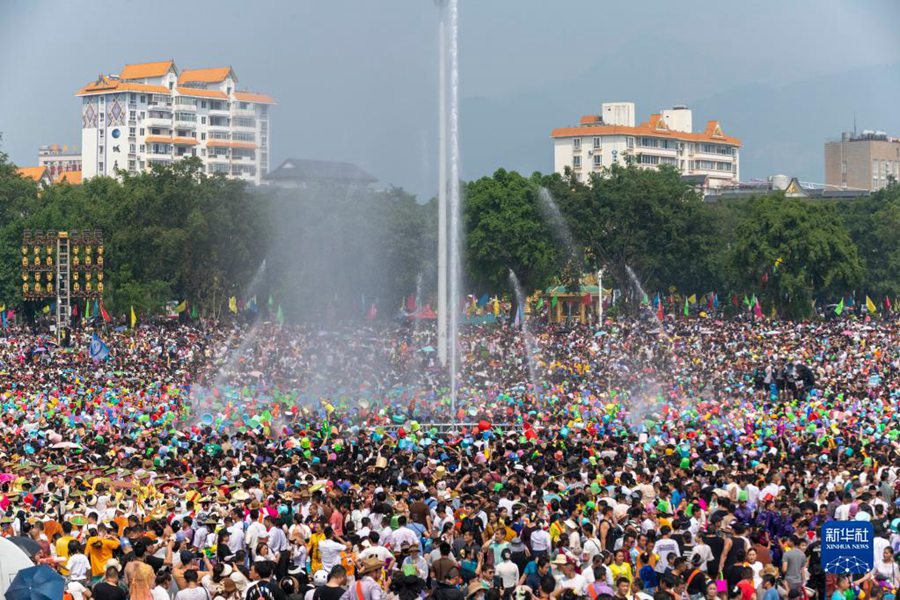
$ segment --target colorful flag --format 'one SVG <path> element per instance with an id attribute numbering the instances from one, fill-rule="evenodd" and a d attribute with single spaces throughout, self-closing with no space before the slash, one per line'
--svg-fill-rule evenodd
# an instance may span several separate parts
<path id="1" fill-rule="evenodd" d="M 277 308 L 276 320 L 279 325 L 284 325 L 285 320 L 281 305 L 279 304 Z"/>
<path id="2" fill-rule="evenodd" d="M 229 298 L 228 306 L 231 313 L 237 314 L 238 312 L 237 301 L 235 296 L 233 296 Z"/>
<path id="3" fill-rule="evenodd" d="M 641 305 L 649 305 L 649 298 L 647 294 L 645 293 L 644 293 L 641 300 Z"/>
<path id="4" fill-rule="evenodd" d="M 685 300 L 683 310 L 683 314 L 686 318 L 689 314 L 689 302 L 688 298 L 685 298 Z"/>
<path id="5" fill-rule="evenodd" d="M 196 304 L 192 304 L 191 309 L 191 318 L 196 320 L 199 316 L 199 310 L 197 305 Z"/>
<path id="6" fill-rule="evenodd" d="M 366 315 L 367 320 L 372 321 L 376 320 L 377 314 L 377 308 L 375 304 L 376 303 L 372 303 L 369 308 Z"/>
<path id="7" fill-rule="evenodd" d="M 783 264 L 784 260 L 782 257 L 778 257 L 775 262 L 773 269 L 776 270 Z"/>
<path id="8" fill-rule="evenodd" d="M 544 299 L 542 296 L 538 301 L 536 306 L 536 310 L 539 311 L 543 308 L 544 304 Z"/>
<path id="9" fill-rule="evenodd" d="M 500 303 L 499 298 L 495 296 L 492 300 L 493 313 L 495 317 L 499 316 L 500 310 Z"/>
<path id="10" fill-rule="evenodd" d="M 587 306 L 591 305 L 592 301 L 592 298 L 590 293 L 589 292 L 585 292 L 582 298 L 581 304 Z M 646 294 L 645 297 L 646 299 Z"/>
<path id="11" fill-rule="evenodd" d="M 104 321 L 106 322 L 110 322 L 111 321 L 111 317 L 110 316 L 107 312 L 103 304 L 101 302 L 100 307 L 100 312 Z"/>
<path id="12" fill-rule="evenodd" d="M 687 299 L 690 304 L 696 304 L 697 302 L 696 294 L 691 294 Z"/>
<path id="13" fill-rule="evenodd" d="M 2 328 L 5 329 L 7 328 L 7 314 L 4 310 L 0 310 L 0 320 L 2 320 Z"/>
<path id="14" fill-rule="evenodd" d="M 761 319 L 764 317 L 759 300 L 755 297 L 754 311 L 754 315 L 757 319 Z"/>
<path id="15" fill-rule="evenodd" d="M 873 301 L 870 299 L 868 295 L 867 294 L 865 299 L 866 303 L 866 307 L 868 313 L 873 313 L 877 312 L 877 308 Z"/>
<path id="16" fill-rule="evenodd" d="M 732 305 L 736 307 L 739 306 L 739 299 L 737 295 L 738 294 L 733 294 L 732 297 L 731 301 Z"/>
<path id="17" fill-rule="evenodd" d="M 664 319 L 664 311 L 663 306 L 661 302 L 657 302 L 657 317 L 659 321 L 663 321 Z"/>
<path id="18" fill-rule="evenodd" d="M 848 298 L 847 303 L 847 307 L 853 307 L 855 304 L 855 300 L 853 296 L 852 295 Z"/>
<path id="19" fill-rule="evenodd" d="M 95 332 L 92 337 L 89 347 L 89 356 L 94 362 L 105 360 L 108 358 L 109 354 L 108 346 L 101 340 L 96 332 Z"/>
<path id="20" fill-rule="evenodd" d="M 751 307 L 751 303 L 746 294 L 744 294 L 743 303 L 745 307 Z"/>
<path id="21" fill-rule="evenodd" d="M 554 295 L 551 299 L 551 308 L 555 308 L 557 306 L 558 302 L 558 297 Z"/>
<path id="22" fill-rule="evenodd" d="M 719 304 L 718 297 L 716 293 L 713 293 L 713 307 L 717 309 L 719 308 Z"/>
<path id="23" fill-rule="evenodd" d="M 477 304 L 479 308 L 484 308 L 482 307 L 486 306 L 489 301 L 489 295 L 485 292 L 478 300 Z"/>
<path id="24" fill-rule="evenodd" d="M 182 300 L 175 308 L 175 312 L 180 314 L 180 313 L 184 312 L 187 308 L 187 304 L 186 300 Z"/>
<path id="25" fill-rule="evenodd" d="M 835 307 L 834 311 L 836 315 L 841 315 L 844 309 L 844 301 L 843 296 L 840 301 Z"/>
<path id="26" fill-rule="evenodd" d="M 268 298 L 268 306 L 269 310 L 272 310 L 274 307 L 274 300 L 271 294 L 270 294 Z"/>
<path id="27" fill-rule="evenodd" d="M 99 312 L 99 302 L 100 301 L 96 300 L 94 302 L 92 314 L 93 317 L 97 317 L 100 313 Z"/>
<path id="28" fill-rule="evenodd" d="M 885 310 L 890 311 L 892 306 L 891 307 L 891 302 L 889 297 L 887 295 L 884 299 L 883 303 Z"/>
<path id="29" fill-rule="evenodd" d="M 660 294 L 658 291 L 657 294 L 655 301 L 655 306 L 660 307 L 662 303 L 661 304 L 661 299 Z"/>
<path id="30" fill-rule="evenodd" d="M 131 327 L 133 330 L 136 324 L 137 320 L 136 314 L 132 305 L 130 308 L 130 321 Z"/>

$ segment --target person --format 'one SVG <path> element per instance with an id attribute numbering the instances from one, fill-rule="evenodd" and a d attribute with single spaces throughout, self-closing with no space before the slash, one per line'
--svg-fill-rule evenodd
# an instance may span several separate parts
<path id="1" fill-rule="evenodd" d="M 613 556 L 613 563 L 608 566 L 612 579 L 616 581 L 624 576 L 630 583 L 634 578 L 630 561 L 626 562 L 625 557 L 626 555 L 624 550 L 620 548 L 621 549 L 616 550 Z"/>
<path id="2" fill-rule="evenodd" d="M 851 588 L 850 577 L 844 574 L 839 574 L 836 578 L 834 591 L 830 600 L 846 600 L 846 592 Z"/>
<path id="3" fill-rule="evenodd" d="M 558 585 L 553 596 L 561 596 L 566 590 L 570 590 L 577 596 L 584 596 L 587 592 L 587 583 L 583 575 L 576 573 L 575 564 L 574 559 L 566 557 L 563 553 L 559 553 L 552 563 L 555 566 L 561 571 L 561 576 L 558 581 Z"/>
<path id="4" fill-rule="evenodd" d="M 328 573 L 325 571 L 320 569 L 313 574 L 311 587 L 304 592 L 304 600 L 312 600 L 318 591 L 318 589 L 324 586 L 328 580 Z"/>
<path id="5" fill-rule="evenodd" d="M 540 591 L 540 582 L 550 571 L 550 560 L 545 556 L 541 556 L 530 562 L 526 566 L 518 584 L 527 586 L 531 589 Z"/>
<path id="6" fill-rule="evenodd" d="M 205 588 L 200 585 L 200 581 L 197 570 L 189 568 L 183 572 L 183 579 L 186 585 L 176 593 L 174 600 L 209 600 L 209 594 Z"/>
<path id="7" fill-rule="evenodd" d="M 880 557 L 876 557 L 871 577 L 889 589 L 896 590 L 900 587 L 900 571 L 894 558 L 894 552 L 890 546 L 884 548 Z"/>
<path id="8" fill-rule="evenodd" d="M 511 549 L 505 548 L 501 554 L 501 560 L 495 567 L 495 574 L 500 577 L 503 592 L 505 597 L 510 597 L 514 589 L 518 584 L 520 577 L 519 568 L 511 559 Z"/>
<path id="9" fill-rule="evenodd" d="M 163 570 L 156 574 L 153 589 L 151 590 L 152 600 L 172 600 L 168 592 L 168 590 L 172 583 L 171 575 L 168 570 Z"/>
<path id="10" fill-rule="evenodd" d="M 719 595 L 717 583 L 713 580 L 709 580 L 706 585 L 704 595 L 704 600 L 721 600 Z"/>
<path id="11" fill-rule="evenodd" d="M 108 565 L 103 572 L 103 579 L 94 585 L 91 590 L 92 600 L 127 600 L 127 593 L 119 586 L 119 568 L 117 563 Z"/>
<path id="12" fill-rule="evenodd" d="M 756 587 L 753 582 L 753 570 L 749 567 L 742 567 L 742 577 L 736 586 L 740 596 L 740 600 L 755 600 L 756 596 Z"/>
<path id="13" fill-rule="evenodd" d="M 325 584 L 317 588 L 313 596 L 313 600 L 339 600 L 346 591 L 346 587 L 348 579 L 346 569 L 340 565 L 336 565 L 331 571 Z"/>
<path id="14" fill-rule="evenodd" d="M 180 564 L 172 570 L 173 579 L 178 589 L 183 589 L 189 585 L 184 575 L 189 570 L 194 570 L 197 574 L 199 582 L 203 578 L 212 574 L 211 570 L 205 568 L 207 564 L 205 559 L 202 555 L 198 555 L 189 550 L 184 550 L 179 553 Z"/>
<path id="15" fill-rule="evenodd" d="M 432 594 L 432 600 L 465 600 L 465 594 L 458 588 L 462 581 L 460 573 L 458 568 L 452 568 L 445 573 L 443 580 L 439 581 Z"/>
<path id="16" fill-rule="evenodd" d="M 273 563 L 267 561 L 261 562 L 254 561 L 251 567 L 250 574 L 250 578 L 253 583 L 247 588 L 244 596 L 244 600 L 286 600 L 285 595 L 280 586 L 270 580 L 274 572 L 274 567 Z"/>
<path id="17" fill-rule="evenodd" d="M 686 591 L 689 597 L 693 600 L 697 600 L 702 597 L 706 589 L 708 579 L 704 568 L 705 564 L 704 560 L 701 556 L 694 554 L 691 558 L 692 568 L 687 576 L 686 583 Z"/>
<path id="18" fill-rule="evenodd" d="M 442 585 L 447 581 L 447 574 L 452 570 L 456 570 L 458 575 L 459 565 L 451 556 L 451 547 L 448 542 L 442 541 L 439 546 L 439 558 L 433 561 L 430 568 L 432 580 L 437 588 Z"/>
<path id="19" fill-rule="evenodd" d="M 125 570 L 127 575 L 126 580 L 129 591 L 129 600 L 152 600 L 152 589 L 155 584 L 155 573 L 153 568 L 145 562 L 136 559 L 127 564 Z"/>
<path id="20" fill-rule="evenodd" d="M 788 584 L 789 590 L 798 590 L 804 585 L 804 570 L 808 562 L 808 559 L 801 546 L 804 542 L 794 535 L 791 535 L 789 543 L 789 549 L 782 555 L 782 567 L 781 567 L 785 582 Z"/>
<path id="21" fill-rule="evenodd" d="M 76 581 L 84 584 L 88 581 L 91 565 L 89 560 L 82 550 L 82 546 L 78 541 L 73 539 L 68 545 L 69 558 L 66 564 L 66 569 L 68 573 L 68 579 L 71 581 Z"/>
<path id="22" fill-rule="evenodd" d="M 671 527 L 664 525 L 659 528 L 660 537 L 654 544 L 652 551 L 659 559 L 655 565 L 655 569 L 658 574 L 664 574 L 676 558 L 681 556 L 681 552 L 677 542 L 671 536 Z"/>
<path id="23" fill-rule="evenodd" d="M 91 533 L 86 542 L 85 549 L 85 553 L 91 564 L 91 574 L 93 579 L 100 580 L 104 575 L 104 567 L 109 560 L 113 558 L 113 553 L 120 547 L 120 543 L 116 538 L 112 537 L 105 526 L 101 524 Z"/>
<path id="24" fill-rule="evenodd" d="M 337 538 L 336 537 L 331 527 L 325 527 L 323 534 L 323 538 L 318 543 L 318 555 L 321 561 L 321 568 L 330 573 L 331 569 L 341 563 L 341 554 L 346 551 L 352 549 L 351 545 Z"/>
<path id="25" fill-rule="evenodd" d="M 614 598 L 616 600 L 632 600 L 632 595 L 630 594 L 631 584 L 631 580 L 626 577 L 619 577 L 616 581 L 616 588 Z"/>
<path id="26" fill-rule="evenodd" d="M 350 586 L 342 596 L 340 600 L 382 600 L 383 595 L 381 586 L 376 579 L 380 577 L 384 567 L 384 563 L 376 557 L 370 557 L 362 561 L 357 571 L 359 577 L 354 585 Z"/>
<path id="27" fill-rule="evenodd" d="M 762 587 L 763 593 L 759 600 L 781 600 L 776 587 L 776 577 L 770 573 L 767 573 L 762 576 Z"/>

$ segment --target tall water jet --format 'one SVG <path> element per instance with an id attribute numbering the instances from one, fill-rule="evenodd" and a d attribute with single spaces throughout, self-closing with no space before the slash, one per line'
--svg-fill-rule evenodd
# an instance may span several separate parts
<path id="1" fill-rule="evenodd" d="M 538 204 L 545 222 L 549 225 L 552 233 L 557 239 L 558 242 L 563 245 L 570 260 L 576 262 L 575 267 L 580 268 L 580 253 L 569 228 L 557 205 L 548 189 L 542 186 L 538 189 Z"/>
<path id="2" fill-rule="evenodd" d="M 444 7 L 444 0 L 436 0 L 441 15 L 439 29 L 439 111 L 439 136 L 438 229 L 438 235 L 437 330 L 437 352 L 439 361 L 442 366 L 447 367 L 448 333 L 448 296 L 447 266 L 448 260 L 447 237 L 447 119 L 446 101 L 447 30 Z"/>
<path id="3" fill-rule="evenodd" d="M 528 329 L 524 311 L 525 303 L 525 297 L 520 283 L 514 271 L 509 268 L 509 280 L 516 296 L 518 310 L 521 315 L 520 326 L 526 352 L 528 376 L 531 384 L 533 393 L 536 398 L 540 398 L 540 392 L 534 357 L 537 352 L 536 344 Z"/>
<path id="4" fill-rule="evenodd" d="M 459 320 L 460 279 L 461 275 L 460 255 L 461 245 L 460 214 L 459 93 L 458 36 L 459 0 L 449 0 L 449 69 L 450 73 L 448 126 L 449 126 L 449 230 L 449 295 L 447 304 L 449 312 L 449 336 L 450 390 L 451 408 L 455 414 L 458 386 L 457 375 Z"/>
<path id="5" fill-rule="evenodd" d="M 630 266 L 626 265 L 625 268 L 627 273 L 639 295 L 641 301 L 646 295 L 640 281 Z"/>

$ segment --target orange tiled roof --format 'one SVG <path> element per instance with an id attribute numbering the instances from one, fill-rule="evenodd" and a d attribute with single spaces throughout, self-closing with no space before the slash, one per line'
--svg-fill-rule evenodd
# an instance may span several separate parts
<path id="1" fill-rule="evenodd" d="M 673 131 L 667 127 L 658 114 L 650 115 L 648 122 L 642 123 L 635 127 L 615 125 L 606 125 L 600 122 L 598 117 L 590 115 L 581 118 L 582 125 L 577 127 L 557 128 L 552 131 L 551 137 L 556 138 L 576 137 L 594 135 L 636 135 L 666 138 L 689 141 L 698 141 L 727 144 L 741 146 L 741 140 L 735 137 L 727 136 L 723 133 L 719 122 L 714 120 L 708 121 L 706 128 L 703 133 Z"/>
<path id="2" fill-rule="evenodd" d="M 21 167 L 17 168 L 17 173 L 23 177 L 29 178 L 36 182 L 40 182 L 45 175 L 47 171 L 46 167 L 40 166 L 35 167 Z"/>
<path id="3" fill-rule="evenodd" d="M 74 185 L 78 185 L 82 183 L 82 171 L 78 170 L 76 171 L 68 171 L 59 173 L 53 182 L 57 184 L 64 182 Z"/>
<path id="4" fill-rule="evenodd" d="M 261 104 L 275 104 L 274 100 L 270 95 L 247 91 L 236 91 L 234 94 L 235 99 L 240 101 L 260 103 Z"/>
<path id="5" fill-rule="evenodd" d="M 237 79 L 233 72 L 232 68 L 230 67 L 222 67 L 198 69 L 186 69 L 181 72 L 178 79 L 179 84 L 190 82 L 215 83 L 222 82 L 230 75 L 236 81 Z"/>
<path id="6" fill-rule="evenodd" d="M 122 91 L 130 91 L 148 93 L 168 94 L 169 90 L 164 86 L 160 86 L 115 80 L 104 76 L 98 80 L 82 87 L 75 95 L 80 96 L 95 94 L 101 94 Z"/>
<path id="7" fill-rule="evenodd" d="M 173 142 L 173 137 L 155 136 L 148 136 L 144 139 L 146 143 L 157 143 L 172 144 Z"/>
<path id="8" fill-rule="evenodd" d="M 198 143 L 197 139 L 186 137 L 174 137 L 174 145 L 197 145 Z"/>
<path id="9" fill-rule="evenodd" d="M 216 90 L 209 90 L 179 86 L 175 90 L 181 95 L 208 98 L 227 100 L 228 96 L 223 92 Z"/>
<path id="10" fill-rule="evenodd" d="M 170 69 L 174 68 L 174 60 L 155 62 L 125 65 L 120 74 L 120 78 L 124 80 L 133 79 L 140 79 L 164 76 Z"/>

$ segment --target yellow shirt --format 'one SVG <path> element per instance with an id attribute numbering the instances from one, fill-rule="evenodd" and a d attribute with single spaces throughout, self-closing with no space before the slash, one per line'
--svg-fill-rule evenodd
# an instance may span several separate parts
<path id="1" fill-rule="evenodd" d="M 88 539 L 86 543 L 85 552 L 90 561 L 92 577 L 104 575 L 106 562 L 113 557 L 113 551 L 119 547 L 119 540 L 96 537 L 96 536 Z M 100 546 L 94 547 L 96 542 L 100 542 Z"/>
<path id="2" fill-rule="evenodd" d="M 71 536 L 66 536 L 58 538 L 55 544 L 57 557 L 64 559 L 59 565 L 58 568 L 60 573 L 65 576 L 69 574 L 68 569 L 64 568 L 68 561 L 69 555 L 68 545 L 70 541 L 74 540 L 75 538 Z"/>
<path id="3" fill-rule="evenodd" d="M 612 576 L 614 586 L 615 582 L 620 578 L 623 577 L 627 578 L 630 583 L 633 579 L 633 575 L 631 566 L 628 562 L 624 562 L 620 565 L 613 563 L 608 566 Z"/>

